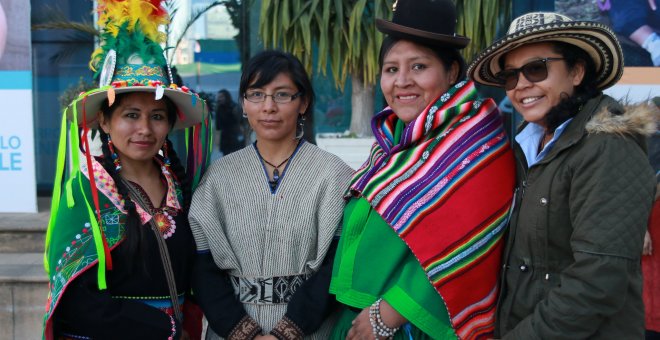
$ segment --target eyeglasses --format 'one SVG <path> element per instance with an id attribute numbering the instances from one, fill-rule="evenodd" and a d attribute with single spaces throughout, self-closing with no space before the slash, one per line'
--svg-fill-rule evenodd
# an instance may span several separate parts
<path id="1" fill-rule="evenodd" d="M 548 71 L 546 63 L 549 61 L 562 60 L 565 58 L 543 58 L 545 59 L 535 60 L 528 63 L 519 68 L 513 69 L 507 69 L 497 73 L 495 76 L 501 83 L 507 91 L 514 89 L 518 83 L 519 77 L 519 73 L 522 73 L 529 82 L 539 82 L 545 80 L 548 75 Z"/>
<path id="2" fill-rule="evenodd" d="M 265 102 L 266 98 L 270 96 L 274 102 L 282 104 L 288 103 L 301 96 L 303 92 L 299 92 L 294 94 L 290 94 L 286 92 L 277 92 L 271 95 L 266 94 L 261 91 L 252 91 L 244 94 L 244 98 L 249 101 L 254 103 L 258 103 Z"/>

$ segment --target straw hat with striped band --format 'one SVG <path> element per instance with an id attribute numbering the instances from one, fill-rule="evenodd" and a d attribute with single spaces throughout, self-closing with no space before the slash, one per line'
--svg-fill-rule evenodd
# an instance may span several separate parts
<path id="1" fill-rule="evenodd" d="M 621 47 L 612 30 L 607 26 L 598 22 L 586 21 L 575 21 L 568 17 L 557 13 L 543 12 L 532 12 L 518 17 L 511 23 L 506 36 L 498 40 L 484 50 L 471 64 L 468 69 L 468 76 L 480 84 L 502 87 L 501 81 L 494 76 L 501 71 L 501 58 L 509 51 L 526 44 L 542 42 L 562 42 L 574 45 L 584 50 L 593 60 L 596 69 L 597 87 L 602 90 L 615 84 L 621 77 L 623 70 L 623 56 Z"/>

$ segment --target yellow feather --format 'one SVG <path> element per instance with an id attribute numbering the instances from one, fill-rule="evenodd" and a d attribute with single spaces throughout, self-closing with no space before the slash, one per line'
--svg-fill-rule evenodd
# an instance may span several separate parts
<path id="1" fill-rule="evenodd" d="M 90 60 L 89 64 L 89 68 L 93 71 L 96 72 L 97 70 L 96 65 L 97 67 L 98 60 L 97 60 L 99 56 L 103 54 L 104 52 L 101 48 L 97 48 L 93 53 Z"/>
<path id="2" fill-rule="evenodd" d="M 165 42 L 165 37 L 159 30 L 159 26 L 169 24 L 169 17 L 166 11 L 162 7 L 154 5 L 152 2 L 145 0 L 99 0 L 98 3 L 99 26 L 116 36 L 119 27 L 127 21 L 129 22 L 128 28 L 129 32 L 133 32 L 136 28 L 136 23 L 140 23 L 139 29 L 150 39 L 156 42 Z"/>
<path id="3" fill-rule="evenodd" d="M 166 10 L 162 7 L 162 0 L 97 0 L 98 24 L 103 32 L 117 38 L 120 32 L 120 28 L 125 24 L 129 35 L 131 35 L 138 30 L 148 39 L 158 44 L 166 43 L 166 34 L 158 29 L 163 25 L 168 24 L 170 20 L 169 15 Z M 102 59 L 105 53 L 104 48 L 100 47 L 93 52 L 89 65 L 96 73 L 98 64 L 103 62 Z M 103 40 L 100 44 L 104 45 Z"/>

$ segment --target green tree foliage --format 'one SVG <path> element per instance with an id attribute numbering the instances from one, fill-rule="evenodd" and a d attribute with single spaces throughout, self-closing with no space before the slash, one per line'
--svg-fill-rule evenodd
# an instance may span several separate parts
<path id="1" fill-rule="evenodd" d="M 250 28 L 248 14 L 248 9 L 253 2 L 253 0 L 225 0 L 224 3 L 233 26 L 239 30 L 238 34 L 233 38 L 236 40 L 240 53 L 240 60 L 242 65 L 246 64 L 250 57 L 250 46 L 249 42 L 250 32 Z"/>
<path id="2" fill-rule="evenodd" d="M 314 57 L 318 58 L 316 71 L 325 74 L 326 65 L 330 66 L 333 78 L 337 87 L 343 88 L 347 75 L 358 76 L 366 84 L 375 84 L 378 73 L 378 54 L 383 35 L 378 33 L 375 26 L 375 18 L 391 18 L 392 0 L 263 0 L 261 8 L 259 34 L 266 48 L 279 48 L 298 56 L 311 74 Z M 316 47 L 316 56 L 313 54 Z"/>
<path id="3" fill-rule="evenodd" d="M 496 37 L 498 27 L 502 26 L 507 27 L 510 20 L 511 12 L 511 0 L 455 0 L 458 16 L 457 33 L 465 36 L 471 39 L 471 43 L 461 52 L 468 63 L 476 57 L 478 53 L 484 49 L 492 43 Z"/>

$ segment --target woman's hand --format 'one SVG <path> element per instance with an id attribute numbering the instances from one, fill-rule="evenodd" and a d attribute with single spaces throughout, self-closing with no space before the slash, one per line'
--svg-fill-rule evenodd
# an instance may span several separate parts
<path id="1" fill-rule="evenodd" d="M 647 230 L 644 237 L 643 250 L 642 255 L 652 255 L 653 248 L 652 246 L 652 242 L 649 231 Z"/>
<path id="2" fill-rule="evenodd" d="M 376 337 L 373 331 L 369 317 L 369 306 L 368 308 L 363 309 L 353 321 L 352 326 L 347 335 L 347 340 L 361 340 L 386 339 L 383 337 Z M 408 321 L 402 316 L 383 299 L 380 304 L 380 311 L 382 322 L 387 326 L 391 328 L 397 328 L 406 323 Z"/>
<path id="3" fill-rule="evenodd" d="M 350 328 L 346 338 L 346 340 L 371 340 L 375 339 L 369 319 L 369 306 L 361 311 L 358 315 L 352 322 L 352 327 Z"/>

